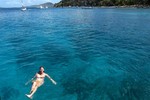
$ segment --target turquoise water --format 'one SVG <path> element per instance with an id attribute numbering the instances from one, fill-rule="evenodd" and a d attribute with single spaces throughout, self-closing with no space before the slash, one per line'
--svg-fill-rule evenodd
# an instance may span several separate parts
<path id="1" fill-rule="evenodd" d="M 150 9 L 84 9 L 78 9 L 56 8 L 54 9 L 40 10 L 34 9 L 23 12 L 17 9 L 1 9 L 0 12 L 0 72 L 1 79 L 0 84 L 0 96 L 1 100 L 29 100 L 24 95 L 30 91 L 31 83 L 27 86 L 23 85 L 30 79 L 31 79 L 38 70 L 39 66 L 43 65 L 46 73 L 48 73 L 58 84 L 55 86 L 46 78 L 44 85 L 38 89 L 34 96 L 33 100 L 148 100 L 150 97 Z"/>

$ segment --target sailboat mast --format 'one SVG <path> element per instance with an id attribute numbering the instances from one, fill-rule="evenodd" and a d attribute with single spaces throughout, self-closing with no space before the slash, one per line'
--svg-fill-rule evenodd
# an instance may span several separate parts
<path id="1" fill-rule="evenodd" d="M 21 0 L 22 6 L 21 10 L 24 11 L 26 11 L 28 9 L 24 6 L 23 1 L 24 0 Z"/>
<path id="2" fill-rule="evenodd" d="M 24 0 L 21 0 L 22 8 L 24 6 L 23 1 Z"/>

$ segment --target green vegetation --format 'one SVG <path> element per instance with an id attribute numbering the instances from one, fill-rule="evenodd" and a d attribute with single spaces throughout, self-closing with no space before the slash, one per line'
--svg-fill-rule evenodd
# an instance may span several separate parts
<path id="1" fill-rule="evenodd" d="M 140 6 L 138 5 L 149 6 L 150 4 L 150 0 L 62 0 L 58 3 L 54 5 L 57 7 L 64 6 L 128 6 L 133 5 Z"/>

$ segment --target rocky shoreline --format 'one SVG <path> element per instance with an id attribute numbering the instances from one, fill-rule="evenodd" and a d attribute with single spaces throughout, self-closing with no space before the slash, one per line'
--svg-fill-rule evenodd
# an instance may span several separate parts
<path id="1" fill-rule="evenodd" d="M 116 6 L 116 8 L 150 8 L 150 5 L 126 5 L 124 6 Z"/>

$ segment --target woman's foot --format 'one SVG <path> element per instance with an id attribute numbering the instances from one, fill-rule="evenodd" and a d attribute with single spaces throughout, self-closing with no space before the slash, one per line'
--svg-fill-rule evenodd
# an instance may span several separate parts
<path id="1" fill-rule="evenodd" d="M 27 97 L 31 99 L 32 99 L 32 96 L 27 94 L 26 95 Z"/>

